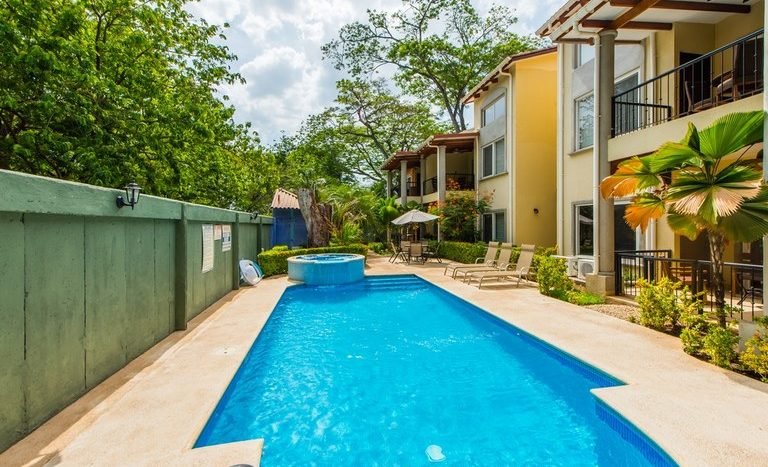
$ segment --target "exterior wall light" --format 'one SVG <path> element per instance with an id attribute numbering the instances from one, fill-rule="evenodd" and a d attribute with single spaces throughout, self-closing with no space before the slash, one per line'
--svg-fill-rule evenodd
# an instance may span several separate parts
<path id="1" fill-rule="evenodd" d="M 539 213 L 539 209 L 537 208 L 533 208 L 533 211 L 535 215 L 538 215 Z"/>
<path id="2" fill-rule="evenodd" d="M 122 196 L 118 196 L 116 200 L 117 207 L 120 208 L 127 206 L 129 206 L 133 209 L 136 204 L 138 204 L 139 199 L 141 190 L 140 186 L 133 181 L 124 187 L 126 195 L 125 198 Z"/>

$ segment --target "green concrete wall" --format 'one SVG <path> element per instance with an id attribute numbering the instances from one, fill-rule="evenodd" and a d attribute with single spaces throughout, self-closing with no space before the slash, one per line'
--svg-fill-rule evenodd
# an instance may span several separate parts
<path id="1" fill-rule="evenodd" d="M 115 207 L 115 199 L 119 191 L 0 170 L 0 377 L 0 452 L 171 333 L 186 326 L 188 321 L 238 286 L 237 258 L 255 258 L 260 249 L 269 247 L 270 217 L 252 219 L 250 214 L 190 204 L 143 195 L 135 209 Z M 215 241 L 214 270 L 202 274 L 202 228 L 204 224 L 231 224 L 233 231 L 232 250 L 223 253 L 221 240 Z"/>

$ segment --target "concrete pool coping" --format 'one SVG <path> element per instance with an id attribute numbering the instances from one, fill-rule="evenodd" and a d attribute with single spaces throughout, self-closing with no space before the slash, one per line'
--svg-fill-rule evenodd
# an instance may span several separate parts
<path id="1" fill-rule="evenodd" d="M 545 297 L 531 287 L 490 286 L 481 290 L 443 276 L 441 265 L 391 265 L 384 258 L 371 257 L 367 274 L 414 274 L 474 304 L 627 383 L 627 385 L 593 390 L 594 394 L 653 439 L 681 465 L 768 465 L 768 385 L 719 368 L 683 354 L 678 339 L 610 316 Z M 259 464 L 262 439 L 195 449 L 191 448 L 215 406 L 286 287 L 292 284 L 283 276 L 262 281 L 255 287 L 232 293 L 192 321 L 188 331 L 174 333 L 0 455 L 0 465 L 206 465 Z"/>

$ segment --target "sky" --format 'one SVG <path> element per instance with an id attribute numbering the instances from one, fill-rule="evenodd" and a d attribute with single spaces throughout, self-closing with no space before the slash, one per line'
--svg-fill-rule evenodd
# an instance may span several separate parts
<path id="1" fill-rule="evenodd" d="M 189 11 L 212 24 L 228 24 L 226 44 L 239 59 L 231 67 L 245 78 L 247 83 L 224 87 L 219 91 L 231 97 L 229 102 L 236 108 L 235 119 L 239 122 L 251 122 L 265 144 L 273 143 L 284 132 L 289 135 L 297 131 L 306 117 L 332 104 L 336 94 L 335 82 L 344 77 L 344 73 L 336 70 L 330 62 L 322 59 L 321 46 L 338 36 L 338 31 L 343 25 L 355 21 L 363 21 L 367 18 L 366 9 L 393 11 L 402 5 L 401 0 L 202 0 L 189 5 Z M 515 9 L 518 20 L 516 27 L 518 33 L 533 33 L 566 0 L 503 0 L 498 2 Z M 485 12 L 494 2 L 487 0 L 472 0 L 479 12 Z"/>

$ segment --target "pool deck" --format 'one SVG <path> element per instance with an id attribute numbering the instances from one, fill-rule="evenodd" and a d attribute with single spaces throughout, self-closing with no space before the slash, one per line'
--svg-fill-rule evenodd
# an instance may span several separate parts
<path id="1" fill-rule="evenodd" d="M 367 275 L 414 273 L 628 383 L 624 386 L 593 390 L 596 395 L 651 437 L 683 466 L 732 465 L 768 466 L 768 385 L 706 363 L 682 353 L 679 339 L 603 314 L 539 295 L 535 288 L 506 285 L 477 289 L 442 275 L 443 268 L 435 262 L 424 265 L 390 265 L 385 258 L 370 257 Z M 264 280 L 255 287 L 231 293 L 192 321 L 187 331 L 174 333 L 0 455 L 0 465 L 132 465 L 229 466 L 235 464 L 258 465 L 262 446 L 261 439 L 191 450 L 192 445 L 256 336 L 289 283 L 285 276 Z"/>

